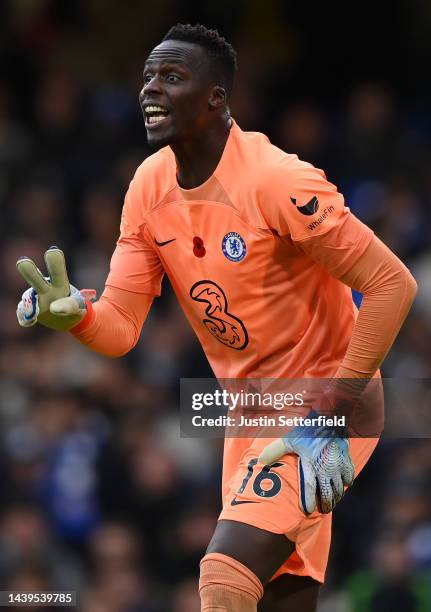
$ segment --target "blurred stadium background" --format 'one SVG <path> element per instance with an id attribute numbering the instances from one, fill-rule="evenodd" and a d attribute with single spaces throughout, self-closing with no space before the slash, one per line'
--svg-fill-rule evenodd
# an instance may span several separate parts
<path id="1" fill-rule="evenodd" d="M 415 307 L 384 366 L 385 377 L 431 377 L 431 204 L 429 87 L 424 80 L 431 47 L 431 4 L 425 1 L 347 5 L 341 13 L 332 5 L 270 0 L 205 3 L 194 1 L 11 0 L 0 3 L 0 211 L 1 218 L 0 419 L 0 584 L 2 589 L 77 589 L 82 612 L 198 612 L 197 565 L 213 530 L 220 505 L 221 443 L 178 438 L 178 378 L 210 375 L 208 366 L 166 283 L 163 295 L 155 304 L 137 349 L 121 360 L 104 359 L 82 348 L 66 334 L 54 334 L 44 329 L 20 330 L 15 319 L 16 302 L 25 287 L 15 271 L 16 257 L 26 253 L 42 265 L 42 253 L 53 243 L 64 248 L 75 285 L 102 290 L 118 229 L 123 197 L 136 166 L 149 154 L 137 99 L 145 55 L 177 20 L 216 27 L 237 47 L 240 68 L 231 111 L 243 129 L 266 131 L 274 143 L 322 168 L 346 196 L 347 203 L 411 268 L 421 287 Z M 319 612 L 425 612 L 431 610 L 431 440 L 418 439 L 384 442 L 345 500 L 336 510 L 330 567 Z"/>

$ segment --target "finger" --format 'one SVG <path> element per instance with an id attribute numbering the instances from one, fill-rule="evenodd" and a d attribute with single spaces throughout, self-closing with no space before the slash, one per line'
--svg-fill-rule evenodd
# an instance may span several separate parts
<path id="1" fill-rule="evenodd" d="M 66 316 L 80 314 L 81 310 L 79 303 L 73 298 L 69 297 L 65 297 L 54 301 L 50 304 L 50 313 L 60 316 Z"/>
<path id="2" fill-rule="evenodd" d="M 349 487 L 353 484 L 355 475 L 354 465 L 353 464 L 349 454 L 344 456 L 341 466 L 341 473 L 342 481 L 345 486 Z"/>
<path id="3" fill-rule="evenodd" d="M 331 479 L 324 475 L 318 473 L 318 492 L 320 507 L 322 513 L 328 513 L 332 511 L 335 505 L 335 502 L 332 488 Z"/>
<path id="4" fill-rule="evenodd" d="M 32 260 L 26 257 L 21 257 L 16 264 L 17 269 L 20 274 L 28 284 L 36 290 L 39 295 L 49 292 L 50 287 L 49 283 L 45 279 L 40 271 Z"/>
<path id="5" fill-rule="evenodd" d="M 334 474 L 332 478 L 331 477 L 332 490 L 333 494 L 334 506 L 340 501 L 344 494 L 344 488 L 341 476 L 340 474 Z"/>
<path id="6" fill-rule="evenodd" d="M 50 247 L 45 253 L 44 257 L 49 275 L 51 280 L 51 284 L 56 288 L 64 288 L 69 294 L 69 285 L 64 254 L 58 247 Z"/>
<path id="7" fill-rule="evenodd" d="M 316 508 L 316 476 L 314 468 L 311 461 L 305 458 L 303 459 L 299 458 L 298 461 L 299 499 L 299 504 L 302 511 L 307 515 L 311 514 Z"/>
<path id="8" fill-rule="evenodd" d="M 265 447 L 259 457 L 258 461 L 265 465 L 269 465 L 273 463 L 281 457 L 286 454 L 287 451 L 285 442 L 281 437 L 271 443 Z"/>
<path id="9" fill-rule="evenodd" d="M 340 470 L 343 483 L 346 486 L 351 486 L 353 483 L 355 475 L 355 469 L 350 455 L 348 443 L 345 447 L 342 450 L 341 466 Z"/>

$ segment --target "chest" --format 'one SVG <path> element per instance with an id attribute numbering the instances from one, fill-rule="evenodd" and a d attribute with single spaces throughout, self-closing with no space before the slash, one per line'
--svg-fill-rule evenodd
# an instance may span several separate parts
<path id="1" fill-rule="evenodd" d="M 181 279 L 195 282 L 197 278 L 214 277 L 240 282 L 245 278 L 249 280 L 262 274 L 265 269 L 276 266 L 277 243 L 271 231 L 254 227 L 233 208 L 225 204 L 198 202 L 173 203 L 153 212 L 149 218 L 147 228 L 166 273 L 181 283 Z"/>

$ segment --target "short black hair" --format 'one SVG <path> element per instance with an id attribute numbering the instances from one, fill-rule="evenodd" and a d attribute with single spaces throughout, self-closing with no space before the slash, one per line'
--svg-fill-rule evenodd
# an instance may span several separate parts
<path id="1" fill-rule="evenodd" d="M 219 35 L 218 31 L 214 29 L 209 29 L 202 25 L 198 24 L 195 25 L 178 23 L 170 29 L 164 37 L 163 41 L 171 40 L 182 41 L 198 45 L 205 49 L 206 52 L 214 71 L 214 76 L 220 80 L 220 84 L 225 88 L 228 96 L 229 96 L 232 90 L 234 80 L 234 76 L 237 68 L 237 55 L 232 45 Z"/>

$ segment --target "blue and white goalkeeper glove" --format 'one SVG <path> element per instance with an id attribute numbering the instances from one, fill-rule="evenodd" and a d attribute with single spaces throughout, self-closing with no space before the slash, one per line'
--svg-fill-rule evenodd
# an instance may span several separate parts
<path id="1" fill-rule="evenodd" d="M 49 275 L 45 277 L 32 260 L 26 257 L 21 257 L 17 262 L 17 269 L 20 274 L 30 286 L 23 294 L 17 308 L 17 316 L 19 324 L 23 327 L 29 327 L 34 325 L 38 322 L 54 330 L 68 330 L 75 326 L 82 320 L 86 313 L 86 300 L 95 300 L 95 290 L 84 290 L 80 291 L 70 284 L 68 279 L 64 255 L 58 247 L 50 247 L 45 253 L 44 258 Z"/>
<path id="2" fill-rule="evenodd" d="M 354 478 L 354 468 L 349 451 L 349 443 L 346 429 L 320 426 L 297 426 L 285 436 L 272 442 L 264 448 L 259 458 L 259 462 L 269 465 L 280 459 L 283 455 L 292 453 L 298 455 L 299 495 L 299 503 L 302 511 L 307 515 L 312 513 L 317 508 L 323 513 L 330 513 L 344 494 L 344 487 L 352 485 Z M 311 411 L 306 418 L 315 418 L 319 416 L 317 412 Z"/>

